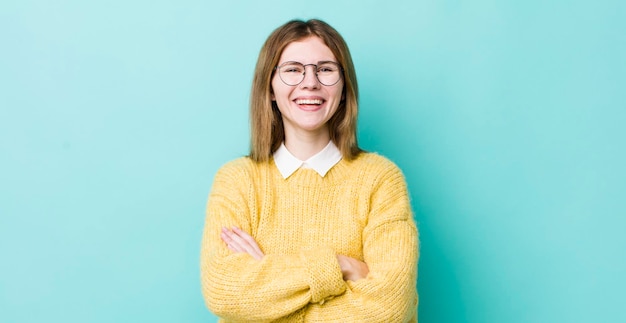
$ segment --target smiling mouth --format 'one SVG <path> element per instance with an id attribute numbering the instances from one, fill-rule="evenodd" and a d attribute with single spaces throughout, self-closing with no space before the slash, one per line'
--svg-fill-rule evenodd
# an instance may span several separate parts
<path id="1" fill-rule="evenodd" d="M 320 105 L 324 102 L 323 101 L 322 99 L 296 99 L 295 102 L 296 104 L 301 105 Z"/>

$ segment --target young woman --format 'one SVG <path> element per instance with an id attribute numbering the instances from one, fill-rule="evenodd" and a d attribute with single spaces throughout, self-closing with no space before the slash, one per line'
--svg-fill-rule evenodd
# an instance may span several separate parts
<path id="1" fill-rule="evenodd" d="M 363 151 L 358 147 L 356 135 L 358 89 L 355 71 L 347 45 L 338 32 L 320 20 L 299 21 L 293 20 L 276 29 L 269 37 L 260 52 L 254 77 L 251 98 L 251 155 L 227 163 L 216 174 L 208 202 L 206 221 L 201 250 L 201 272 L 202 290 L 208 307 L 225 322 L 417 322 L 417 301 L 416 283 L 418 252 L 418 233 L 413 219 L 404 178 L 400 170 L 384 157 Z"/>

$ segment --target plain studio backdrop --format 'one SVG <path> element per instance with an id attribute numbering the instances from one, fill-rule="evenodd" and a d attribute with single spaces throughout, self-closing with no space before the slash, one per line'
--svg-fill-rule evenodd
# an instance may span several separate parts
<path id="1" fill-rule="evenodd" d="M 355 62 L 361 93 L 359 136 L 363 148 L 386 155 L 404 170 L 421 236 L 419 322 L 424 323 L 626 322 L 624 291 L 626 287 L 626 6 L 624 1 L 325 1 L 77 1 L 10 0 L 0 3 L 0 322 L 216 322 L 204 306 L 199 283 L 199 250 L 206 200 L 215 173 L 222 164 L 248 152 L 248 102 L 253 70 L 261 45 L 273 29 L 293 18 L 322 18 L 338 29 L 348 42 Z"/>

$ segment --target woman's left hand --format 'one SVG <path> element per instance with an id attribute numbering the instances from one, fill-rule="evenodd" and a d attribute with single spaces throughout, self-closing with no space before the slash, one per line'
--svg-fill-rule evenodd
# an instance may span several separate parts
<path id="1" fill-rule="evenodd" d="M 221 233 L 221 238 L 227 245 L 228 249 L 236 253 L 247 253 L 257 260 L 263 259 L 264 255 L 254 238 L 244 231 L 236 227 L 234 227 L 231 229 L 224 227 Z"/>

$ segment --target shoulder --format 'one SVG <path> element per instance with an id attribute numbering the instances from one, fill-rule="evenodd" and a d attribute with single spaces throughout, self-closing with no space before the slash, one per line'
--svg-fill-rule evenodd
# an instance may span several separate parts
<path id="1" fill-rule="evenodd" d="M 255 162 L 248 157 L 241 157 L 227 162 L 220 167 L 215 175 L 212 183 L 211 194 L 216 195 L 222 194 L 226 196 L 232 196 L 238 192 L 244 194 L 256 184 L 262 176 L 261 174 L 266 173 L 268 168 L 268 163 L 259 163 Z"/>
<path id="2" fill-rule="evenodd" d="M 217 180 L 223 179 L 224 180 L 244 180 L 252 176 L 257 173 L 262 169 L 268 167 L 267 162 L 263 163 L 259 163 L 255 162 L 248 157 L 241 157 L 230 161 L 222 165 L 217 172 L 215 178 Z"/>
<path id="3" fill-rule="evenodd" d="M 231 160 L 222 165 L 218 171 L 218 173 L 221 172 L 230 172 L 234 171 L 247 169 L 251 167 L 253 167 L 254 163 L 249 157 L 243 156 L 245 157 L 240 157 L 233 160 Z"/>
<path id="4" fill-rule="evenodd" d="M 359 161 L 363 163 L 378 165 L 384 167 L 397 167 L 394 162 L 393 162 L 388 158 L 375 152 L 362 152 L 355 160 L 355 161 Z"/>
<path id="5" fill-rule="evenodd" d="M 410 202 L 406 180 L 401 170 L 393 161 L 386 157 L 375 153 L 362 153 L 355 162 L 360 163 L 364 173 L 361 175 L 364 180 L 361 184 L 369 197 L 369 201 L 371 208 L 368 223 L 372 223 L 376 225 L 388 221 L 403 220 L 409 220 L 412 216 Z"/>
<path id="6" fill-rule="evenodd" d="M 356 158 L 345 163 L 346 175 L 354 181 L 356 181 L 363 189 L 376 190 L 382 186 L 386 186 L 391 185 L 397 187 L 402 187 L 406 186 L 404 175 L 398 166 L 388 158 L 377 153 L 367 152 L 363 152 Z"/>
<path id="7" fill-rule="evenodd" d="M 384 156 L 377 153 L 371 152 L 364 152 L 359 155 L 352 163 L 355 168 L 359 168 L 365 171 L 370 172 L 373 174 L 386 176 L 399 175 L 403 177 L 401 169 L 392 161 L 388 158 Z"/>

